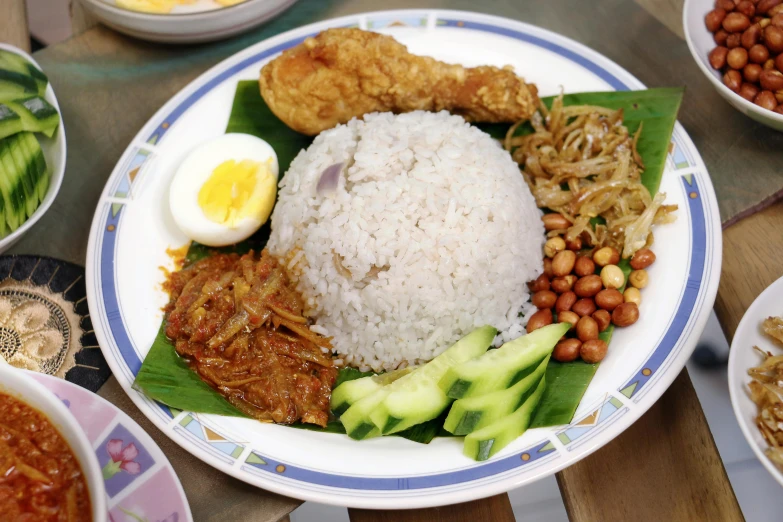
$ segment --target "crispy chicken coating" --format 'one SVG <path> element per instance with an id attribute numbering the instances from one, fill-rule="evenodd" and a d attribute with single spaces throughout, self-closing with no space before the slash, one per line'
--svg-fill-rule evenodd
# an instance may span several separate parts
<path id="1" fill-rule="evenodd" d="M 468 121 L 495 122 L 514 122 L 529 118 L 539 105 L 535 85 L 527 84 L 508 67 L 502 69 L 491 66 L 468 68 L 409 53 L 406 47 L 389 36 L 358 29 L 338 28 L 327 30 L 284 52 L 260 71 L 260 93 L 275 115 L 297 132 L 313 135 L 370 112 L 407 112 L 417 110 L 437 111 L 446 110 L 463 116 Z"/>

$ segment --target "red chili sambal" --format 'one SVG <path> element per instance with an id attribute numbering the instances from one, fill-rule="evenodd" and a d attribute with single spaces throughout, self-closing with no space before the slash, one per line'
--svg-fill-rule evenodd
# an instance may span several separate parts
<path id="1" fill-rule="evenodd" d="M 92 518 L 90 498 L 85 476 L 78 461 L 66 441 L 43 414 L 19 400 L 0 392 L 0 522 L 90 522 Z"/>
<path id="2" fill-rule="evenodd" d="M 251 252 L 242 256 L 235 254 L 216 254 L 188 266 L 170 275 L 167 288 L 171 295 L 166 331 L 167 336 L 174 341 L 176 350 L 206 382 L 215 388 L 240 410 L 259 420 L 284 424 L 300 421 L 325 426 L 328 420 L 331 391 L 338 373 L 332 362 L 330 340 L 311 331 L 303 314 L 303 302 L 278 261 L 264 250 L 260 255 Z"/>

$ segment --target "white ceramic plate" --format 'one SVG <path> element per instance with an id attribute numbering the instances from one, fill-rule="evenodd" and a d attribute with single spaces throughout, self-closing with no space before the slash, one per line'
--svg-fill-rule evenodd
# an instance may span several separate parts
<path id="1" fill-rule="evenodd" d="M 705 26 L 704 18 L 707 13 L 714 9 L 714 0 L 685 0 L 683 12 L 683 25 L 687 44 L 696 63 L 721 96 L 735 108 L 752 119 L 776 130 L 783 131 L 783 116 L 762 108 L 748 101 L 737 94 L 724 85 L 720 71 L 713 69 L 709 63 L 708 55 L 716 46 L 712 35 Z"/>
<path id="2" fill-rule="evenodd" d="M 100 469 L 105 489 L 108 514 L 110 522 L 193 522 L 188 502 L 179 480 L 168 459 L 146 432 L 128 416 L 112 404 L 95 394 L 77 385 L 55 377 L 38 373 L 25 372 L 60 399 L 76 420 L 83 431 L 97 459 L 96 467 Z"/>
<path id="3" fill-rule="evenodd" d="M 170 14 L 156 14 L 134 11 L 118 7 L 114 0 L 81 0 L 85 6 L 106 25 L 122 33 L 144 40 L 169 43 L 198 43 L 219 40 L 247 31 L 276 16 L 294 4 L 297 0 L 247 0 L 243 3 L 232 6 L 223 7 L 212 0 L 196 0 L 193 4 L 178 6 Z"/>
<path id="4" fill-rule="evenodd" d="M 783 354 L 783 347 L 764 334 L 761 327 L 763 320 L 770 316 L 783 316 L 783 303 L 780 298 L 783 293 L 783 278 L 780 278 L 761 293 L 745 313 L 735 333 L 731 346 L 728 367 L 729 388 L 732 405 L 740 427 L 744 435 L 757 457 L 775 479 L 783 486 L 783 473 L 763 452 L 769 447 L 754 422 L 759 410 L 750 398 L 748 385 L 752 380 L 746 372 L 751 368 L 760 364 L 764 359 L 752 346 L 756 346 L 775 355 Z"/>
<path id="5" fill-rule="evenodd" d="M 0 239 L 0 254 L 8 249 L 20 239 L 47 211 L 52 204 L 60 188 L 64 176 L 66 160 L 66 143 L 65 132 L 60 109 L 51 84 L 46 87 L 44 98 L 61 114 L 61 121 L 53 137 L 49 138 L 40 133 L 36 134 L 44 154 L 46 161 L 50 178 L 49 188 L 44 199 L 31 217 L 12 233 Z M 0 42 L 0 49 L 21 55 L 40 69 L 40 67 L 30 55 L 15 47 Z"/>
<path id="6" fill-rule="evenodd" d="M 496 494 L 550 475 L 602 447 L 640 417 L 662 394 L 684 366 L 704 326 L 715 297 L 720 270 L 721 234 L 716 200 L 705 166 L 683 128 L 678 123 L 661 188 L 680 207 L 677 222 L 656 230 L 656 264 L 649 270 L 653 284 L 644 290 L 640 322 L 616 333 L 608 356 L 601 365 L 570 426 L 531 430 L 489 461 L 478 463 L 463 456 L 461 438 L 438 438 L 427 446 L 392 437 L 356 442 L 343 435 L 320 433 L 238 419 L 171 411 L 132 389 L 133 379 L 158 330 L 167 296 L 159 287 L 165 276 L 159 267 L 172 265 L 165 249 L 184 245 L 188 240 L 177 229 L 168 210 L 167 190 L 177 165 L 191 148 L 224 132 L 238 79 L 256 79 L 261 66 L 282 51 L 329 27 L 356 26 L 388 33 L 409 46 L 410 51 L 468 65 L 511 64 L 546 95 L 558 92 L 562 85 L 569 92 L 645 88 L 624 69 L 580 44 L 544 30 L 508 19 L 455 11 L 409 10 L 366 14 L 325 21 L 285 33 L 248 48 L 203 74 L 160 109 L 130 144 L 107 183 L 93 221 L 87 259 L 88 299 L 96 335 L 116 377 L 142 411 L 161 429 L 190 452 L 219 469 L 249 483 L 285 495 L 325 503 L 368 508 L 411 508 L 455 503 Z"/>

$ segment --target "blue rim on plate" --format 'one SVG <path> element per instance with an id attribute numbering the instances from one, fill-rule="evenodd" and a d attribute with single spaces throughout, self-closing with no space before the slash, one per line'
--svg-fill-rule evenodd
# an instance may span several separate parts
<path id="1" fill-rule="evenodd" d="M 652 405 L 679 373 L 705 324 L 716 293 L 720 265 L 721 241 L 716 199 L 705 168 L 686 133 L 678 123 L 673 136 L 675 150 L 667 163 L 678 177 L 687 205 L 680 218 L 688 220 L 692 240 L 688 248 L 688 278 L 666 331 L 646 361 L 637 368 L 619 388 L 591 406 L 590 412 L 535 444 L 512 455 L 442 473 L 377 477 L 333 473 L 280 461 L 263 451 L 240 444 L 218 449 L 205 442 L 196 426 L 205 421 L 185 412 L 173 412 L 128 388 L 142 363 L 131 341 L 117 296 L 117 276 L 115 272 L 116 240 L 122 225 L 123 205 L 99 204 L 91 231 L 88 261 L 88 290 L 94 298 L 90 304 L 101 344 L 112 367 L 135 402 L 162 429 L 176 421 L 187 429 L 163 430 L 188 451 L 195 447 L 210 453 L 197 456 L 233 476 L 271 490 L 309 500 L 358 507 L 392 508 L 433 506 L 492 495 L 532 480 L 524 476 L 528 471 L 556 460 L 547 475 L 583 458 L 609 441 L 595 439 L 608 428 L 622 431 Z M 463 12 L 414 10 L 383 12 L 341 18 L 290 31 L 247 50 L 206 72 L 192 84 L 196 87 L 192 94 L 176 96 L 149 121 L 118 165 L 104 192 L 103 199 L 121 182 L 122 168 L 144 143 L 158 146 L 181 115 L 204 95 L 239 72 L 303 41 L 304 37 L 329 27 L 357 26 L 377 28 L 391 19 L 416 26 L 441 26 L 490 33 L 520 40 L 543 48 L 583 67 L 619 91 L 645 86 L 616 65 L 578 43 L 525 24 L 491 16 Z M 587 426 L 583 421 L 589 416 L 596 422 Z M 608 68 L 624 73 L 619 76 Z"/>

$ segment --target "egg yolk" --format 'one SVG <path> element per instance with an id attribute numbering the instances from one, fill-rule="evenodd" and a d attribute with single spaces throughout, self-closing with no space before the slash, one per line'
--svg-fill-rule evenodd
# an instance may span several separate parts
<path id="1" fill-rule="evenodd" d="M 214 222 L 233 227 L 239 220 L 249 217 L 265 222 L 271 212 L 276 197 L 276 180 L 269 168 L 271 159 L 263 163 L 250 160 L 237 161 L 232 159 L 224 162 L 215 168 L 198 193 L 198 203 L 207 218 Z"/>

